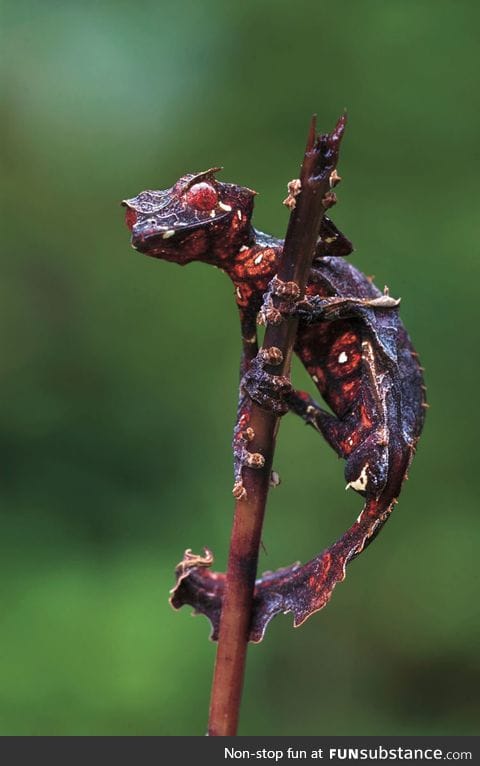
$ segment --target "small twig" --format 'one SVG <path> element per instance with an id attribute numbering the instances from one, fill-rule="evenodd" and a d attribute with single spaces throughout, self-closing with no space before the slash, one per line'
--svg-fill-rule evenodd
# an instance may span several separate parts
<path id="1" fill-rule="evenodd" d="M 279 417 L 253 402 L 250 421 L 254 436 L 249 449 L 264 456 L 264 466 L 259 469 L 244 469 L 244 485 L 247 495 L 237 500 L 232 532 L 212 691 L 208 734 L 215 736 L 231 736 L 236 734 L 242 689 L 259 547 L 269 485 Z M 342 116 L 331 134 L 320 136 L 316 135 L 316 117 L 312 119 L 299 181 L 289 186 L 291 215 L 277 274 L 279 281 L 297 283 L 299 296 L 304 293 L 324 211 L 335 203 L 335 196 L 331 190 L 338 178 L 335 172 L 339 148 L 345 125 L 345 116 Z M 263 350 L 278 349 L 283 360 L 280 364 L 265 366 L 265 371 L 273 375 L 288 376 L 298 320 L 291 318 L 278 324 L 267 324 L 263 346 Z"/>

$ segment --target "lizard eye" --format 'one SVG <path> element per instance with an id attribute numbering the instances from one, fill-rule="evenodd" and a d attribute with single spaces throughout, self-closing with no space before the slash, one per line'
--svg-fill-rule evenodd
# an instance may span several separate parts
<path id="1" fill-rule="evenodd" d="M 216 190 L 211 184 L 204 182 L 200 182 L 190 187 L 186 194 L 186 200 L 189 205 L 199 210 L 206 211 L 211 210 L 216 207 L 218 200 L 218 196 Z"/>
<path id="2" fill-rule="evenodd" d="M 127 207 L 125 215 L 125 221 L 127 226 L 131 231 L 133 227 L 137 220 L 137 215 L 136 211 L 131 208 Z"/>

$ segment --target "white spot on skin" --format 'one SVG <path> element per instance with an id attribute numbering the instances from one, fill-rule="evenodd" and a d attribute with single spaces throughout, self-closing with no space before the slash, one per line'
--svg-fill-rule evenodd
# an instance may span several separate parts
<path id="1" fill-rule="evenodd" d="M 239 287 L 236 288 L 236 293 L 237 297 L 241 300 L 243 296 L 242 297 L 242 293 Z"/>
<path id="2" fill-rule="evenodd" d="M 215 217 L 215 210 L 212 210 L 210 213 L 210 217 L 213 218 Z"/>
<path id="3" fill-rule="evenodd" d="M 163 239 L 167 239 L 173 236 L 174 236 L 175 232 L 174 230 L 167 230 L 163 233 L 162 237 Z"/>
<path id="4" fill-rule="evenodd" d="M 231 206 L 226 204 L 222 202 L 219 202 L 219 207 L 225 211 L 227 212 L 231 212 L 232 208 Z"/>
<path id="5" fill-rule="evenodd" d="M 367 473 L 367 469 L 370 463 L 366 463 L 362 469 L 359 477 L 355 480 L 347 484 L 345 490 L 351 488 L 358 491 L 363 491 L 366 489 L 368 481 Z"/>
<path id="6" fill-rule="evenodd" d="M 317 375 L 312 375 L 312 378 L 313 382 L 318 383 L 319 379 Z"/>
<path id="7" fill-rule="evenodd" d="M 240 222 L 241 220 L 242 222 L 242 214 L 241 210 L 237 210 L 237 216 Z"/>
<path id="8" fill-rule="evenodd" d="M 254 260 L 254 264 L 257 265 L 258 265 L 262 262 L 263 258 L 263 253 L 260 253 Z"/>
<path id="9" fill-rule="evenodd" d="M 240 246 L 239 252 L 243 252 L 249 249 L 248 246 L 244 245 L 241 248 Z"/>
<path id="10" fill-rule="evenodd" d="M 347 352 L 342 351 L 338 357 L 338 362 L 339 364 L 343 364 L 347 362 L 348 361 L 348 357 L 346 353 Z"/>

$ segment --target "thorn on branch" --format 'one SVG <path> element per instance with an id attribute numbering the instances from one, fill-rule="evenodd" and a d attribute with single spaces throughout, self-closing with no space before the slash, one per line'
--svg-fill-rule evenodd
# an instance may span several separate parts
<path id="1" fill-rule="evenodd" d="M 330 175 L 329 180 L 329 184 L 331 189 L 332 189 L 341 182 L 342 178 L 338 175 L 336 167 Z"/>
<path id="2" fill-rule="evenodd" d="M 332 207 L 336 204 L 337 200 L 336 194 L 332 191 L 328 191 L 324 196 L 322 199 L 322 204 L 325 210 L 326 210 Z"/>

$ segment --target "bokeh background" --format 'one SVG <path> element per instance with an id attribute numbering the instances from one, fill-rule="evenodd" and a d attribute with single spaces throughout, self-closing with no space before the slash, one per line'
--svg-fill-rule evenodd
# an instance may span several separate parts
<path id="1" fill-rule="evenodd" d="M 1 11 L 3 61 L 1 121 L 3 165 L 1 315 L 0 733 L 5 734 L 204 734 L 214 653 L 206 619 L 171 610 L 167 602 L 175 565 L 186 547 L 214 549 L 218 569 L 225 566 L 232 515 L 230 442 L 236 401 L 239 337 L 231 284 L 220 272 L 197 264 L 184 269 L 143 257 L 131 250 L 119 201 L 146 188 L 165 188 L 186 172 L 223 164 L 223 179 L 257 188 L 256 226 L 281 237 L 286 226 L 285 185 L 298 170 L 310 114 L 317 110 L 321 128 L 329 129 L 345 106 L 350 118 L 339 169 L 343 179 L 333 217 L 357 246 L 352 261 L 403 298 L 402 313 L 426 368 L 431 407 L 421 443 L 398 507 L 379 539 L 355 562 L 327 608 L 294 632 L 289 615 L 274 620 L 263 643 L 250 649 L 240 734 L 479 734 L 480 707 L 478 541 L 480 533 L 478 506 L 478 158 L 480 127 L 478 68 L 479 4 L 472 2 L 318 0 L 82 2 L 5 0 Z M 344 490 L 343 465 L 316 434 L 288 415 L 281 426 L 275 465 L 284 482 L 270 497 L 261 562 L 262 570 L 309 558 L 338 536 L 360 512 L 361 498 Z M 295 382 L 308 387 L 305 373 L 295 366 Z"/>

